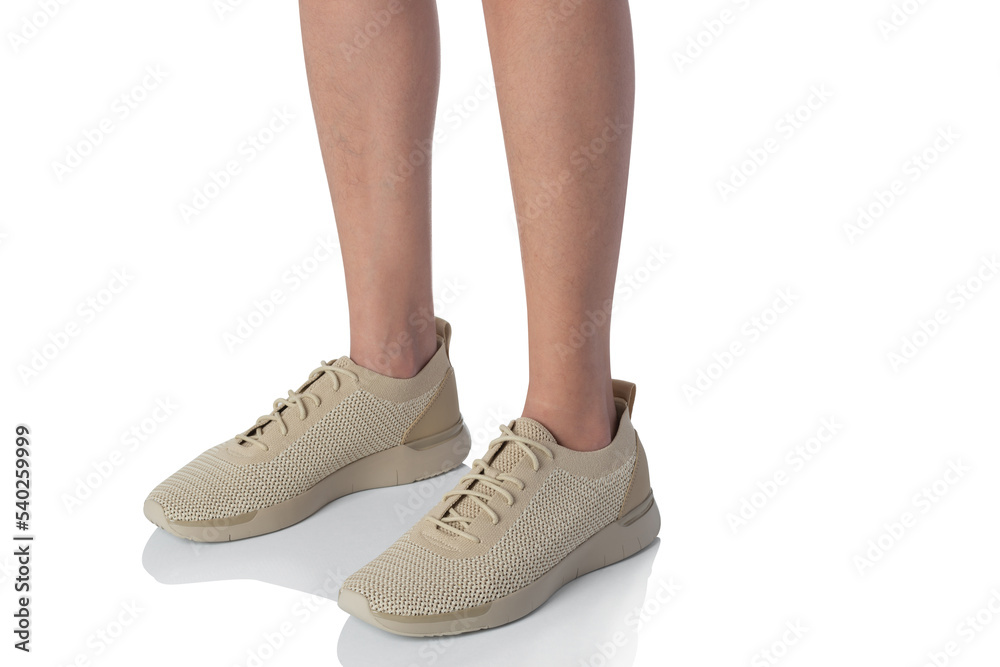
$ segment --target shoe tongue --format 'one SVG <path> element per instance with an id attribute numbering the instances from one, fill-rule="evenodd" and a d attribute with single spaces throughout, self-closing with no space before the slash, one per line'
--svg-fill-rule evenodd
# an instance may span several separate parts
<path id="1" fill-rule="evenodd" d="M 545 444 L 556 444 L 556 440 L 542 424 L 532 419 L 523 417 L 514 421 L 511 429 L 515 435 L 527 438 Z M 503 443 L 491 461 L 491 466 L 502 472 L 510 473 L 521 459 L 526 455 L 523 448 L 508 442 Z"/>
<path id="2" fill-rule="evenodd" d="M 501 472 L 510 473 L 526 455 L 523 448 L 508 441 L 501 444 L 489 463 L 494 468 Z M 545 444 L 558 444 L 550 432 L 540 423 L 532 419 L 523 417 L 514 421 L 511 428 L 514 434 L 523 437 Z M 464 496 L 452 507 L 452 511 L 470 519 L 475 518 L 481 510 L 480 506 L 468 496 Z M 490 487 L 476 480 L 469 488 L 492 496 L 496 492 Z"/>
<path id="3" fill-rule="evenodd" d="M 257 438 L 270 446 L 279 443 L 282 437 L 280 426 L 273 420 L 262 426 L 255 427 L 249 431 L 249 435 Z M 301 392 L 310 388 L 318 382 L 330 382 L 325 373 L 314 379 L 309 379 L 295 391 Z M 343 368 L 347 368 L 354 364 L 348 356 L 343 356 L 338 359 L 328 362 L 328 365 Z M 279 410 L 279 413 L 286 413 L 289 408 L 284 407 Z M 311 402 L 307 407 L 314 408 Z"/>

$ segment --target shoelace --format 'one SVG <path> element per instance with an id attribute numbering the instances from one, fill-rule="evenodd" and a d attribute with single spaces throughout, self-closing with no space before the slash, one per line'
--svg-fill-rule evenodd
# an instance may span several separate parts
<path id="1" fill-rule="evenodd" d="M 507 501 L 508 507 L 514 504 L 514 495 L 500 484 L 511 481 L 520 491 L 525 488 L 524 482 L 509 474 L 499 471 L 481 459 L 476 459 L 473 463 L 473 472 L 460 479 L 460 485 L 469 482 L 469 488 L 453 490 L 444 496 L 444 500 L 454 497 L 458 500 L 467 496 L 489 515 L 494 526 L 499 522 L 499 515 L 486 504 L 492 496 L 483 492 L 471 488 L 476 480 L 493 490 Z M 553 459 L 553 451 L 542 443 L 516 434 L 506 425 L 500 425 L 502 435 L 490 442 L 487 452 L 505 443 L 517 446 L 530 458 L 534 472 L 539 470 L 540 463 L 539 459 L 533 450 L 536 449 Z M 457 513 L 453 508 L 440 519 L 428 516 L 427 519 L 439 527 L 477 543 L 481 542 L 480 538 L 465 531 L 474 519 Z"/>
<path id="2" fill-rule="evenodd" d="M 274 401 L 272 412 L 259 418 L 252 429 L 248 433 L 258 430 L 272 421 L 278 421 L 282 435 L 287 435 L 288 429 L 281 412 L 282 408 L 297 408 L 300 420 L 304 420 L 308 414 L 306 407 L 306 400 L 310 400 L 318 408 L 323 400 L 317 395 L 307 389 L 300 392 L 289 389 L 287 398 L 279 398 Z M 341 385 L 339 374 L 345 375 L 355 381 L 359 381 L 359 376 L 351 370 L 334 366 L 322 361 L 320 365 L 309 374 L 307 384 L 311 383 L 322 375 L 329 375 L 333 378 L 335 391 L 339 389 Z M 265 451 L 269 450 L 267 445 L 251 435 L 242 433 L 235 436 L 238 445 L 243 447 L 252 446 L 260 447 Z"/>

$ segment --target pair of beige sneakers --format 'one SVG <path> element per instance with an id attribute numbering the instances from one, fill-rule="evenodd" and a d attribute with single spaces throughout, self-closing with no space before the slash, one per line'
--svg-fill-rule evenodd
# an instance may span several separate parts
<path id="1" fill-rule="evenodd" d="M 345 580 L 338 597 L 340 608 L 375 626 L 397 634 L 416 636 L 448 635 L 498 626 L 526 616 L 572 579 L 628 557 L 652 543 L 661 524 L 650 486 L 647 459 L 630 419 L 636 386 L 615 380 L 614 391 L 620 424 L 611 445 L 594 452 L 579 452 L 560 446 L 542 424 L 524 417 L 510 422 L 453 490 L 386 551 Z M 206 451 L 155 488 L 144 503 L 145 517 L 171 534 L 200 542 L 221 542 L 264 534 L 298 523 L 337 498 L 356 491 L 408 483 L 446 472 L 462 464 L 472 444 L 460 413 L 455 376 L 449 357 L 451 325 L 437 318 L 438 350 L 421 372 L 409 380 L 385 377 L 355 364 L 347 356 L 319 366 L 299 389 L 276 401 L 272 412 L 232 439 Z"/>

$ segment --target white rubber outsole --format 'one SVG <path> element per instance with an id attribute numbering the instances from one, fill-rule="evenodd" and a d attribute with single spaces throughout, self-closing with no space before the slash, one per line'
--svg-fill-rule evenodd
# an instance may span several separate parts
<path id="1" fill-rule="evenodd" d="M 178 537 L 201 542 L 223 542 L 247 538 L 273 532 L 295 524 L 310 516 L 330 502 L 353 492 L 405 484 L 442 474 L 461 465 L 471 449 L 471 438 L 468 428 L 461 422 L 444 434 L 413 443 L 397 446 L 365 457 L 334 472 L 300 495 L 279 504 L 253 512 L 230 518 L 202 521 L 172 521 L 167 518 L 163 508 L 153 500 L 147 499 L 143 507 L 144 515 L 155 525 Z"/>
<path id="2" fill-rule="evenodd" d="M 500 626 L 524 617 L 539 607 L 564 585 L 581 576 L 634 555 L 652 543 L 659 531 L 660 515 L 651 491 L 648 496 L 638 507 L 587 540 L 541 577 L 527 586 L 509 595 L 481 606 L 453 613 L 423 616 L 402 616 L 373 612 L 366 598 L 354 591 L 340 590 L 338 605 L 346 612 L 371 625 L 398 635 L 417 637 L 452 635 Z"/>

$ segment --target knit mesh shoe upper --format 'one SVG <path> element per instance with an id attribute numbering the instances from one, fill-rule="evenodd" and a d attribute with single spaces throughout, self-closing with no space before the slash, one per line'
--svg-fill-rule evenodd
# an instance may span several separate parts
<path id="1" fill-rule="evenodd" d="M 303 492 L 334 471 L 363 457 L 402 443 L 405 432 L 424 409 L 435 392 L 436 386 L 410 400 L 399 403 L 380 398 L 362 388 L 347 388 L 348 396 L 338 397 L 330 387 L 314 386 L 312 391 L 339 401 L 300 436 L 284 447 L 270 447 L 266 450 L 240 443 L 236 438 L 209 449 L 152 490 L 150 498 L 160 504 L 169 519 L 177 521 L 196 521 L 235 516 L 283 502 Z M 281 436 L 276 427 L 266 433 L 275 441 Z M 346 364 L 350 361 L 342 358 L 335 363 Z M 324 401 L 316 410 L 322 410 L 328 403 Z"/>
<path id="2" fill-rule="evenodd" d="M 259 419 L 252 428 L 204 452 L 156 487 L 147 500 L 159 505 L 167 522 L 195 522 L 228 519 L 267 508 L 294 498 L 344 466 L 368 456 L 408 442 L 407 437 L 445 387 L 454 381 L 444 338 L 437 353 L 418 375 L 409 379 L 396 379 L 380 375 L 353 363 L 347 356 L 321 365 L 298 390 L 275 402 L 275 411 Z M 461 422 L 456 403 L 446 420 L 446 426 Z M 448 325 L 439 320 L 439 330 Z"/>
<path id="3" fill-rule="evenodd" d="M 469 490 L 458 498 L 450 494 L 423 519 L 382 554 L 345 581 L 343 589 L 364 596 L 372 612 L 410 617 L 452 613 L 471 609 L 514 593 L 537 580 L 576 548 L 620 517 L 636 465 L 637 449 L 635 433 L 625 411 L 616 436 L 610 446 L 596 452 L 578 452 L 561 447 L 541 424 L 525 417 L 511 423 L 455 490 Z M 478 476 L 489 478 L 485 484 Z"/>

